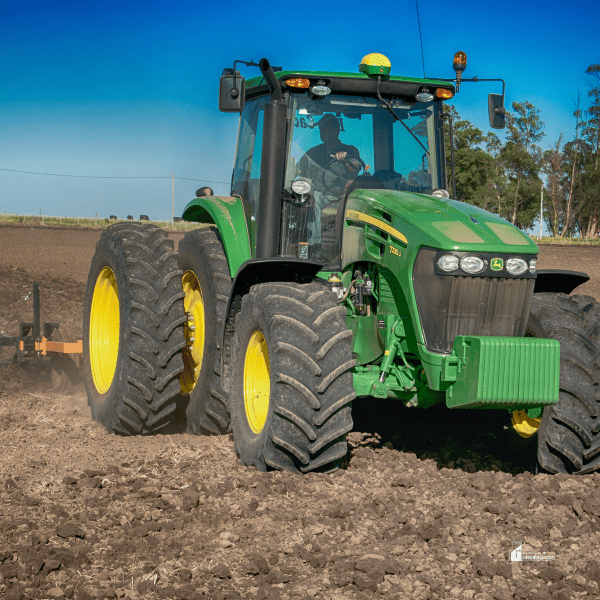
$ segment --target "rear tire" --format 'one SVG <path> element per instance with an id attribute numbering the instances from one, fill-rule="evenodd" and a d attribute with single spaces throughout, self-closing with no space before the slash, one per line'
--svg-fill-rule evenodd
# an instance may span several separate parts
<path id="1" fill-rule="evenodd" d="M 126 435 L 155 433 L 175 422 L 180 389 L 179 376 L 183 369 L 182 350 L 185 346 L 183 300 L 181 278 L 173 243 L 161 229 L 154 225 L 129 222 L 106 227 L 97 244 L 87 283 L 84 310 L 83 349 L 84 379 L 93 418 L 103 424 L 109 432 Z"/>
<path id="2" fill-rule="evenodd" d="M 557 404 L 544 409 L 536 435 L 523 440 L 523 449 L 528 448 L 532 442 L 537 441 L 537 472 L 582 474 L 598 470 L 600 466 L 600 412 L 597 361 L 599 357 L 598 349 L 591 336 L 595 324 L 586 322 L 586 314 L 594 314 L 588 297 L 571 297 L 561 293 L 534 294 L 529 320 L 526 329 L 526 336 L 554 339 L 560 341 L 560 373 L 559 400 Z"/>
<path id="3" fill-rule="evenodd" d="M 221 344 L 218 338 L 224 322 L 231 286 L 231 278 L 222 242 L 217 229 L 208 227 L 194 230 L 186 234 L 179 244 L 179 267 L 183 274 L 184 302 L 189 321 L 186 330 L 188 345 L 183 352 L 185 368 L 181 376 L 182 392 L 189 393 L 190 401 L 187 410 L 187 429 L 189 433 L 217 435 L 230 432 L 230 420 L 227 396 L 221 385 Z M 194 331 L 189 328 L 193 323 Z"/>
<path id="4" fill-rule="evenodd" d="M 351 350 L 351 333 L 346 326 L 344 308 L 338 306 L 337 296 L 320 284 L 268 283 L 253 286 L 242 301 L 241 310 L 235 318 L 235 331 L 232 342 L 231 408 L 235 450 L 243 464 L 256 467 L 260 471 L 274 469 L 300 472 L 333 470 L 347 451 L 346 434 L 352 429 L 351 402 L 355 397 L 351 369 L 355 364 Z"/>

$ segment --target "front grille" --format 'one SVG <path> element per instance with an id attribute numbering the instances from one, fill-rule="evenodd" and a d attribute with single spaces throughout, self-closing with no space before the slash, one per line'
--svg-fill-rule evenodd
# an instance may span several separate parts
<path id="1" fill-rule="evenodd" d="M 520 337 L 524 335 L 529 315 L 535 279 L 505 277 L 445 276 L 436 274 L 434 269 L 435 251 L 424 249 L 419 252 L 413 273 L 413 280 L 418 308 L 426 346 L 431 352 L 450 353 L 456 335 L 506 336 Z"/>

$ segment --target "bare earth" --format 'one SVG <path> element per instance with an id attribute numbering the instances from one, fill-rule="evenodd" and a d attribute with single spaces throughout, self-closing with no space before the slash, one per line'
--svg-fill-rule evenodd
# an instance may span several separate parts
<path id="1" fill-rule="evenodd" d="M 0 367 L 0 597 L 7 600 L 25 598 L 95 598 L 332 599 L 383 598 L 491 600 L 600 597 L 600 476 L 534 476 L 504 454 L 498 423 L 477 411 L 457 413 L 403 409 L 389 403 L 355 403 L 355 431 L 349 435 L 350 451 L 341 469 L 332 475 L 293 476 L 286 473 L 263 474 L 239 465 L 229 437 L 206 438 L 182 434 L 132 438 L 110 436 L 91 417 L 82 385 L 63 396 L 52 390 L 46 374 L 11 366 Z M 30 300 L 17 312 L 35 280 L 40 283 L 43 321 L 57 321 L 71 330 L 73 338 L 81 337 L 84 287 L 99 230 L 0 227 L 0 331 L 16 335 L 19 322 L 31 320 Z M 587 272 L 593 279 L 574 291 L 600 299 L 600 247 L 540 246 L 538 268 L 560 268 Z M 524 552 L 535 550 L 554 560 L 510 562 L 509 551 L 520 541 Z M 0 361 L 7 361 L 12 353 L 5 349 Z"/>

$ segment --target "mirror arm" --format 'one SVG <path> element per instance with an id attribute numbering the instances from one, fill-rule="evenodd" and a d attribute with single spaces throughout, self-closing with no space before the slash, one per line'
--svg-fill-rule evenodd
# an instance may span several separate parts
<path id="1" fill-rule="evenodd" d="M 251 61 L 235 60 L 233 67 L 233 87 L 230 92 L 231 98 L 236 98 L 238 94 L 234 94 L 234 92 L 238 92 L 236 85 L 236 73 L 237 75 L 236 67 L 237 63 L 245 64 L 247 66 L 259 66 L 257 62 Z"/>
<path id="2" fill-rule="evenodd" d="M 468 82 L 479 82 L 498 81 L 502 82 L 502 103 L 504 107 L 505 91 L 505 81 L 502 79 L 481 79 L 476 76 L 469 79 L 461 79 L 461 83 Z M 449 81 L 447 82 L 457 83 L 457 78 L 451 79 L 443 79 L 435 78 L 441 81 Z M 500 114 L 502 113 L 497 113 Z"/>

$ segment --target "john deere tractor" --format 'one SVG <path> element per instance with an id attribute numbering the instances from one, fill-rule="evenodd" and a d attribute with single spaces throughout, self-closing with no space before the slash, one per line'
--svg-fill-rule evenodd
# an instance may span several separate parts
<path id="1" fill-rule="evenodd" d="M 503 409 L 514 437 L 536 443 L 538 468 L 550 472 L 586 473 L 600 466 L 600 427 L 596 368 L 597 304 L 591 297 L 567 295 L 590 277 L 580 272 L 536 270 L 537 246 L 528 236 L 499 216 L 451 198 L 447 190 L 443 102 L 455 96 L 467 58 L 460 52 L 455 57 L 456 78 L 433 80 L 390 75 L 390 61 L 379 53 L 365 56 L 357 73 L 282 71 L 263 58 L 258 65 L 262 75 L 246 81 L 235 68 L 224 70 L 220 83 L 219 110 L 241 114 L 230 196 L 215 196 L 210 188 L 201 188 L 183 212 L 183 220 L 206 225 L 187 232 L 176 250 L 164 231 L 148 223 L 123 223 L 107 227 L 98 243 L 87 285 L 84 320 L 85 380 L 93 417 L 118 435 L 149 434 L 166 430 L 185 414 L 188 431 L 205 434 L 233 433 L 235 449 L 242 462 L 261 470 L 330 471 L 347 452 L 346 435 L 352 428 L 351 403 L 357 396 L 398 401 L 416 410 L 444 403 L 448 410 Z M 504 93 L 489 95 L 490 125 L 504 127 Z"/>

